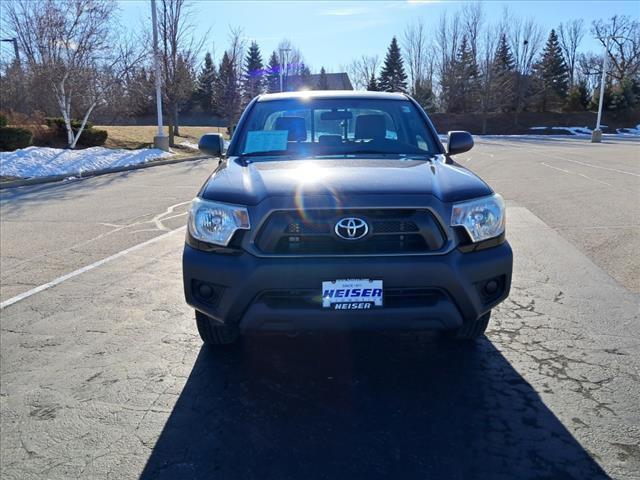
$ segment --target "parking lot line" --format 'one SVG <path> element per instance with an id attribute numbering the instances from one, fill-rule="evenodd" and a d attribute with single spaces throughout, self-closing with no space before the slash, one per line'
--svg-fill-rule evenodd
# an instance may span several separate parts
<path id="1" fill-rule="evenodd" d="M 57 278 L 49 282 L 36 287 L 20 294 L 0 303 L 0 310 L 57 285 L 77 276 L 94 269 L 111 261 L 126 255 L 132 252 L 140 249 L 148 245 L 159 241 L 187 227 L 184 226 L 167 232 L 141 243 L 128 248 L 102 259 L 73 271 Z"/>

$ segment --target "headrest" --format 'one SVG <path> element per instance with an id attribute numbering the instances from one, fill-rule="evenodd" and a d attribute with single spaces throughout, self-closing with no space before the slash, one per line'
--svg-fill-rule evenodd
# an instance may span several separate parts
<path id="1" fill-rule="evenodd" d="M 355 139 L 366 139 L 383 140 L 386 136 L 386 129 L 385 116 L 380 114 L 368 114 L 366 115 L 359 115 L 356 117 L 355 130 Z"/>
<path id="2" fill-rule="evenodd" d="M 305 141 L 307 137 L 305 121 L 304 117 L 280 117 L 276 119 L 275 126 L 275 130 L 288 130 L 288 141 Z"/>

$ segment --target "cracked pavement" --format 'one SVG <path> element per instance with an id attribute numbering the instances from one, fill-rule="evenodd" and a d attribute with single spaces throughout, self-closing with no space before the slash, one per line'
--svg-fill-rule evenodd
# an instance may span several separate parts
<path id="1" fill-rule="evenodd" d="M 515 254 L 512 296 L 494 311 L 486 339 L 472 348 L 443 342 L 436 334 L 248 335 L 238 349 L 219 353 L 201 348 L 192 315 L 182 299 L 180 256 L 184 234 L 178 232 L 3 309 L 0 313 L 0 465 L 3 479 L 102 478 L 640 478 L 640 299 L 633 282 L 638 260 L 628 256 L 625 273 L 616 271 L 621 260 L 588 250 L 589 239 L 581 243 L 554 222 L 562 223 L 562 206 L 555 212 L 530 201 L 531 189 L 566 182 L 565 192 L 591 187 L 592 181 L 540 166 L 541 161 L 567 169 L 531 152 L 531 165 L 522 156 L 518 168 L 555 176 L 508 186 L 508 237 Z M 164 166 L 129 174 L 2 193 L 2 300 L 60 275 L 185 224 L 183 209 L 213 166 L 210 161 Z M 499 191 L 508 174 L 500 167 L 520 144 L 487 139 L 468 163 Z M 570 141 L 553 146 L 558 157 L 589 161 Z M 629 198 L 629 178 L 610 204 Z M 637 251 L 637 235 L 625 237 Z"/>

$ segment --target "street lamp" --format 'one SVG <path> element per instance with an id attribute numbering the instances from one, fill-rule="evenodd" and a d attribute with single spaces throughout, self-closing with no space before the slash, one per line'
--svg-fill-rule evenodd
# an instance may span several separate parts
<path id="1" fill-rule="evenodd" d="M 286 65 L 288 61 L 288 53 L 292 50 L 289 48 L 279 48 L 280 58 L 280 92 L 284 92 L 284 65 Z"/>
<path id="2" fill-rule="evenodd" d="M 601 120 L 603 108 L 603 103 L 605 86 L 607 71 L 609 52 L 609 44 L 612 39 L 622 39 L 627 40 L 627 38 L 625 37 L 609 35 L 606 39 L 602 70 L 599 103 L 596 126 L 592 133 L 591 140 L 592 143 L 601 143 L 602 139 Z"/>
<path id="3" fill-rule="evenodd" d="M 19 66 L 20 60 L 18 47 L 18 43 L 16 38 L 7 38 L 5 39 L 1 39 L 0 41 L 5 42 L 9 42 L 13 43 L 15 56 L 16 62 Z"/>
<path id="4" fill-rule="evenodd" d="M 164 135 L 163 128 L 162 98 L 161 85 L 161 72 L 158 48 L 158 38 L 157 17 L 156 4 L 155 0 L 151 0 L 153 37 L 153 48 L 155 72 L 156 100 L 157 108 L 157 115 L 158 129 L 157 136 L 154 136 L 154 147 L 165 151 L 169 151 L 169 138 Z"/>

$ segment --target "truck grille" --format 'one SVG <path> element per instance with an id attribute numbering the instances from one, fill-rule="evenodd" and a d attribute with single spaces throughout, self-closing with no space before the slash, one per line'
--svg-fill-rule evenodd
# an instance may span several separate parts
<path id="1" fill-rule="evenodd" d="M 333 210 L 310 210 L 303 213 L 296 211 L 275 211 L 268 219 L 257 235 L 256 244 L 259 250 L 268 254 L 301 255 L 406 254 L 422 253 L 438 250 L 444 245 L 445 237 L 431 213 L 427 210 L 405 209 L 356 209 L 347 211 Z M 355 217 L 366 220 L 370 232 L 363 238 L 358 240 L 346 240 L 335 234 L 335 225 L 339 220 L 348 217 Z"/>
<path id="2" fill-rule="evenodd" d="M 258 301 L 265 304 L 270 308 L 283 309 L 316 309 L 321 308 L 322 304 L 321 292 L 320 289 L 315 290 L 311 289 L 297 289 L 295 290 L 270 290 L 262 292 L 258 297 Z M 387 308 L 401 308 L 430 307 L 447 298 L 446 293 L 438 289 L 432 288 L 392 288 L 388 289 L 384 289 L 384 306 Z"/>

